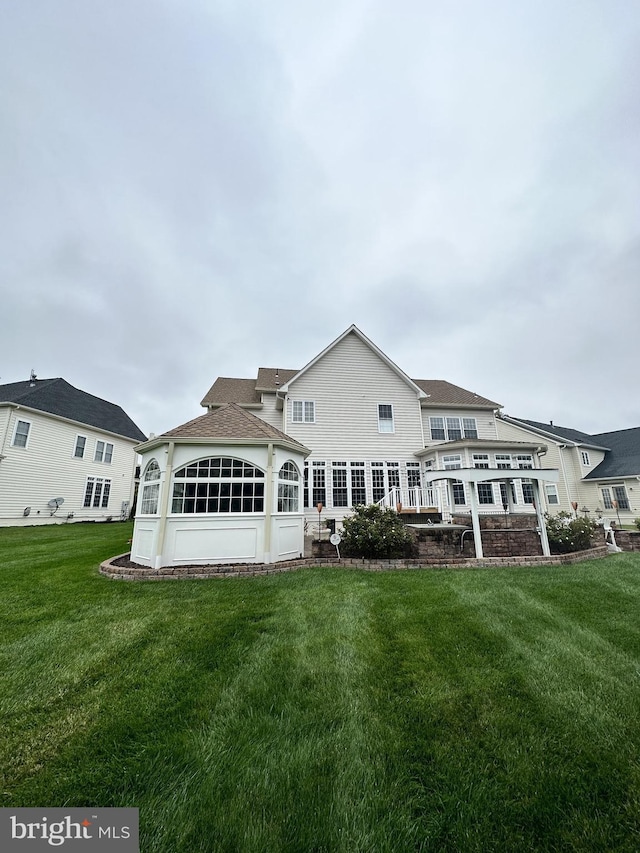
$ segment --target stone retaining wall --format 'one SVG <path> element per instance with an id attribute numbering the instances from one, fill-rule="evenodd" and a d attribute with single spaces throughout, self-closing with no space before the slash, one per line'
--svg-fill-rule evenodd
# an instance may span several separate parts
<path id="1" fill-rule="evenodd" d="M 193 579 L 254 577 L 276 574 L 311 567 L 329 567 L 370 571 L 470 569 L 513 567 L 559 566 L 607 556 L 607 547 L 598 547 L 587 551 L 549 557 L 536 556 L 518 557 L 493 557 L 480 559 L 440 559 L 427 562 L 421 559 L 407 560 L 367 560 L 351 558 L 340 559 L 334 558 L 302 559 L 271 564 L 249 564 L 163 567 L 158 571 L 131 563 L 128 554 L 120 555 L 100 564 L 100 573 L 112 579 L 146 581 Z M 117 565 L 118 560 L 123 564 Z"/>

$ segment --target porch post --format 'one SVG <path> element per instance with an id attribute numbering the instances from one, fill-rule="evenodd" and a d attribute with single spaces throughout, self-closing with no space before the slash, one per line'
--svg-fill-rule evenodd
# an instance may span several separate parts
<path id="1" fill-rule="evenodd" d="M 166 467 L 164 481 L 161 487 L 160 517 L 157 537 L 156 542 L 156 554 L 154 557 L 154 569 L 158 570 L 164 565 L 164 551 L 168 510 L 169 504 L 169 493 L 171 486 L 173 462 L 175 443 L 171 440 L 168 446 Z"/>
<path id="2" fill-rule="evenodd" d="M 480 527 L 478 505 L 475 482 L 466 481 L 469 494 L 472 519 L 472 524 L 474 535 L 474 539 L 476 558 L 483 558 L 483 552 Z"/>
<path id="3" fill-rule="evenodd" d="M 267 466 L 265 496 L 265 515 L 264 530 L 263 553 L 263 562 L 268 563 L 272 562 L 271 546 L 272 540 L 272 526 L 274 522 L 273 516 L 274 498 L 274 492 L 275 486 L 273 474 L 273 460 L 274 452 L 273 443 L 269 443 L 267 449 Z"/>
<path id="4" fill-rule="evenodd" d="M 543 555 L 546 556 L 550 556 L 550 547 L 544 517 L 541 509 L 540 492 L 540 487 L 538 479 L 532 479 L 532 485 L 536 512 L 539 529 Z"/>

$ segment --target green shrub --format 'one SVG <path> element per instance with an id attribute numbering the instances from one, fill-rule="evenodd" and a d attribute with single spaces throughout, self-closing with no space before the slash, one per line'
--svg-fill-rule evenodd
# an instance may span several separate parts
<path id="1" fill-rule="evenodd" d="M 391 509 L 383 509 L 373 504 L 368 506 L 357 506 L 352 515 L 344 519 L 341 548 L 345 555 L 370 559 L 381 558 L 386 559 L 410 557 L 416 553 L 415 538 L 397 513 Z"/>
<path id="2" fill-rule="evenodd" d="M 636 518 L 634 521 L 634 524 L 637 529 L 640 530 L 640 518 Z"/>
<path id="3" fill-rule="evenodd" d="M 590 549 L 591 545 L 591 540 L 597 524 L 586 518 L 575 518 L 565 511 L 561 511 L 554 515 L 545 514 L 547 534 L 552 553 L 566 553 Z"/>

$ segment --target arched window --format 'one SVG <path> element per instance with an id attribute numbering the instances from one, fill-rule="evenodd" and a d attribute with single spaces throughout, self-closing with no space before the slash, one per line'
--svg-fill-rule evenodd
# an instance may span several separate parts
<path id="1" fill-rule="evenodd" d="M 173 489 L 172 510 L 174 514 L 243 512 L 241 513 L 259 513 L 264 511 L 264 472 L 258 468 L 241 460 L 226 457 L 215 457 L 188 464 L 175 472 Z"/>
<path id="2" fill-rule="evenodd" d="M 140 513 L 144 515 L 152 515 L 157 513 L 158 509 L 158 504 L 161 472 L 159 465 L 156 459 L 151 459 L 145 469 L 143 476 L 143 482 L 142 497 L 140 505 Z"/>
<path id="3" fill-rule="evenodd" d="M 299 511 L 299 486 L 300 476 L 297 468 L 291 461 L 287 461 L 281 468 L 278 475 L 278 512 L 295 512 Z"/>

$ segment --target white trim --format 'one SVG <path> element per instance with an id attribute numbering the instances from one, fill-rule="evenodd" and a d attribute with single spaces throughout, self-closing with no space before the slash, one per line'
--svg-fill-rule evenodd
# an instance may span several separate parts
<path id="1" fill-rule="evenodd" d="M 72 454 L 72 459 L 84 460 L 88 446 L 88 436 L 80 433 L 76 433 Z M 76 453 L 78 446 L 78 441 L 80 438 L 84 439 L 84 444 L 82 450 L 81 456 Z"/>
<path id="2" fill-rule="evenodd" d="M 378 427 L 378 434 L 395 434 L 395 421 L 393 403 L 377 403 Z M 381 407 L 388 407 L 391 411 L 391 418 L 381 418 L 380 411 Z M 381 427 L 383 423 L 388 424 L 390 421 L 391 429 L 382 429 Z"/>
<path id="3" fill-rule="evenodd" d="M 14 427 L 12 440 L 11 443 L 11 447 L 15 447 L 24 450 L 28 449 L 33 422 L 22 418 L 16 417 L 16 422 Z M 21 423 L 27 424 L 28 428 L 25 440 L 25 444 L 16 444 L 16 439 L 18 432 L 18 425 Z"/>

